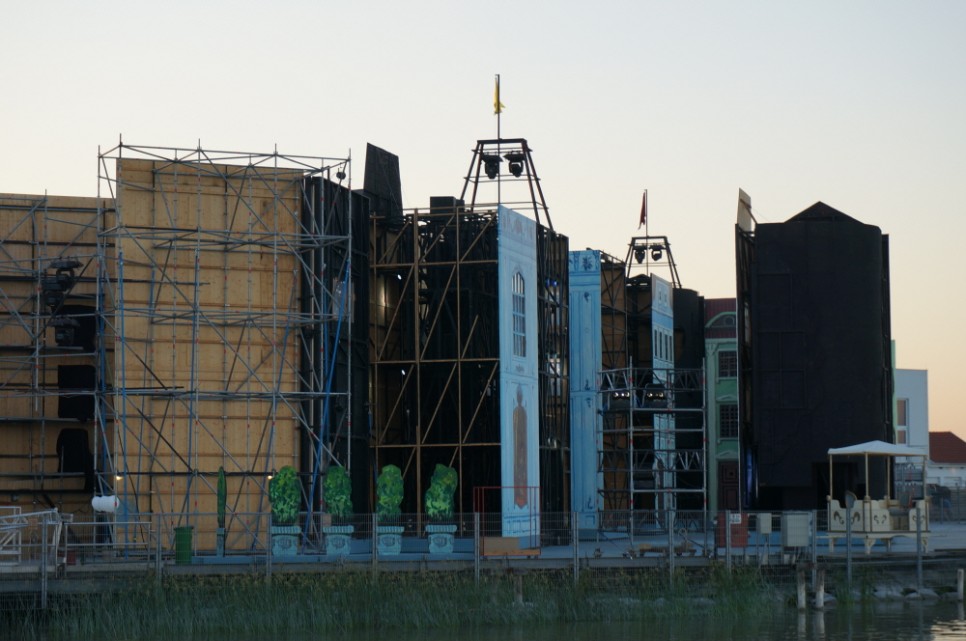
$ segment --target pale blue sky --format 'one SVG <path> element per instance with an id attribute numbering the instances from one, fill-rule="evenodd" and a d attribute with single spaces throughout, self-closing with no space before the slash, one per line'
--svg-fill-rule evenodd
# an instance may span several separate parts
<path id="1" fill-rule="evenodd" d="M 713 298 L 734 295 L 733 227 L 739 186 L 750 193 L 758 220 L 780 222 L 820 200 L 866 223 L 877 225 L 891 237 L 893 325 L 900 367 L 929 370 L 931 429 L 966 432 L 958 385 L 966 351 L 959 335 L 966 319 L 961 243 L 966 236 L 966 202 L 960 193 L 966 174 L 966 1 L 663 2 L 426 2 L 173 1 L 165 2 L 6 2 L 0 53 L 0 192 L 93 195 L 97 189 L 96 149 L 115 145 L 120 134 L 131 144 L 261 151 L 356 158 L 355 181 L 360 184 L 365 144 L 371 142 L 400 155 L 405 206 L 425 206 L 430 195 L 458 195 L 475 140 L 495 136 L 492 96 L 493 75 L 502 74 L 503 135 L 528 138 L 556 229 L 570 236 L 572 248 L 594 247 L 622 257 L 636 226 L 642 189 L 650 190 L 651 232 L 670 236 L 683 284 Z"/>

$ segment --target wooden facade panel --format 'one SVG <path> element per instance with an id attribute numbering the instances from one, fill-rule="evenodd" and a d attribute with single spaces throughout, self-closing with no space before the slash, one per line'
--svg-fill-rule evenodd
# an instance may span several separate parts
<path id="1" fill-rule="evenodd" d="M 36 404 L 31 398 L 14 393 L 15 395 L 9 393 L 0 396 L 0 401 L 3 405 L 3 414 L 8 417 L 23 418 L 47 416 L 52 418 L 56 416 L 56 407 L 51 411 L 48 409 L 38 409 Z M 0 380 L 4 380 L 8 384 L 15 384 L 19 382 L 15 379 L 6 381 L 7 376 L 5 372 L 0 373 Z M 1 440 L 6 439 L 6 431 L 4 434 Z M 29 381 L 22 381 L 26 385 Z M 0 427 L 1 431 L 6 427 Z"/>
<path id="2" fill-rule="evenodd" d="M 70 216 L 61 211 L 57 211 L 48 215 L 46 228 L 43 235 L 46 239 L 48 255 L 67 256 L 77 257 L 82 262 L 86 262 L 83 258 L 96 256 L 97 229 L 98 219 L 96 211 L 74 216 Z"/>
<path id="3" fill-rule="evenodd" d="M 33 256 L 39 259 L 61 256 L 68 249 L 71 255 L 80 254 L 94 255 L 97 238 L 98 205 L 103 208 L 111 205 L 108 200 L 93 198 L 33 195 L 0 194 L 0 208 L 3 212 L 4 229 L 0 231 L 0 236 L 7 242 L 37 241 L 37 246 L 23 248 L 22 258 L 29 258 Z M 13 245 L 4 247 L 8 252 Z M 75 245 L 88 245 L 81 248 Z"/>
<path id="4" fill-rule="evenodd" d="M 77 279 L 63 301 L 67 304 L 93 305 L 90 295 L 95 292 L 98 208 L 110 205 L 95 198 L 0 194 L 0 289 L 3 293 L 0 305 L 0 415 L 4 419 L 0 427 L 0 471 L 3 492 L 10 492 L 10 499 L 23 489 L 18 501 L 27 511 L 36 507 L 39 496 L 62 509 L 81 510 L 89 498 L 68 493 L 84 489 L 84 475 L 62 475 L 57 439 L 63 430 L 85 430 L 91 447 L 92 423 L 59 419 L 60 400 L 67 393 L 59 388 L 58 365 L 92 365 L 94 356 L 81 350 L 58 350 L 53 329 L 49 327 L 50 311 L 46 300 L 39 296 L 44 276 L 55 276 L 51 263 L 62 258 L 76 259 L 81 265 L 73 271 Z"/>
<path id="5" fill-rule="evenodd" d="M 0 316 L 0 345 L 14 347 L 31 347 L 33 330 L 30 317 L 23 318 L 23 315 L 29 313 L 29 309 L 22 304 L 17 306 L 17 315 L 8 315 Z M 10 359 L 0 362 L 0 372 L 5 368 Z M 12 302 L 8 299 L 7 303 Z"/>
<path id="6" fill-rule="evenodd" d="M 194 415 L 209 422 L 216 422 L 227 425 L 233 430 L 253 429 L 268 421 L 273 411 L 271 401 L 265 399 L 235 400 L 199 400 L 192 403 L 190 411 L 185 404 L 187 401 L 171 398 L 149 398 L 146 407 L 150 409 L 152 415 L 164 420 L 173 418 L 184 419 Z M 291 420 L 292 410 L 283 405 L 274 410 L 277 420 Z"/>
<path id="7" fill-rule="evenodd" d="M 156 160 L 129 158 L 125 158 L 116 163 L 116 171 L 117 181 L 125 183 L 128 187 L 139 184 L 146 188 L 150 188 L 153 183 L 153 171 L 159 164 Z"/>
<path id="8" fill-rule="evenodd" d="M 129 447 L 127 462 L 127 470 L 154 474 L 158 476 L 184 474 L 197 470 L 203 473 L 215 471 L 223 464 L 228 472 L 257 473 L 262 470 L 276 469 L 287 464 L 298 465 L 296 442 L 293 431 L 284 429 L 277 425 L 273 435 L 271 430 L 257 431 L 230 430 L 223 432 L 215 432 L 213 436 L 201 426 L 195 424 L 189 429 L 187 422 L 179 422 L 143 439 L 139 448 Z M 190 458 L 185 454 L 190 451 Z"/>
<path id="9" fill-rule="evenodd" d="M 295 463 L 298 450 L 297 402 L 269 401 L 269 394 L 292 395 L 299 390 L 297 336 L 288 317 L 297 311 L 297 299 L 290 297 L 299 287 L 295 258 L 278 236 L 297 234 L 301 172 L 246 169 L 227 181 L 223 174 L 237 173 L 229 167 L 206 167 L 200 172 L 188 166 L 124 160 L 119 163 L 120 201 L 126 230 L 119 236 L 126 266 L 124 300 L 134 309 L 125 312 L 125 332 L 131 353 L 142 358 L 126 360 L 124 375 L 129 386 L 146 379 L 153 385 L 201 393 L 173 398 L 157 396 L 128 401 L 128 409 L 143 412 L 150 425 L 137 448 L 128 441 L 128 465 L 170 472 L 198 470 L 206 474 L 224 463 L 228 471 L 251 473 L 277 457 Z M 185 479 L 159 475 L 154 500 L 163 502 L 166 491 L 173 497 L 166 507 L 179 512 L 183 506 L 174 504 L 188 492 Z M 262 488 L 229 488 L 229 495 L 266 510 Z M 202 484 L 193 486 L 192 498 L 202 510 L 209 503 L 214 512 L 213 494 Z M 209 393 L 226 394 L 224 399 L 203 398 Z M 264 398 L 246 400 L 247 392 Z"/>
<path id="10" fill-rule="evenodd" d="M 125 157 L 117 162 L 115 180 L 107 179 L 118 197 L 117 214 L 108 200 L 46 197 L 48 212 L 41 218 L 29 210 L 45 197 L 0 195 L 5 221 L 23 221 L 1 230 L 0 279 L 19 270 L 31 280 L 6 279 L 0 286 L 15 314 L 0 316 L 0 345 L 32 346 L 35 321 L 47 312 L 35 299 L 40 273 L 55 257 L 74 257 L 82 263 L 73 293 L 89 296 L 71 303 L 94 305 L 97 251 L 103 251 L 110 281 L 104 297 L 107 326 L 101 339 L 108 350 L 102 374 L 119 393 L 105 400 L 116 409 L 117 423 L 106 423 L 104 438 L 117 456 L 126 452 L 126 460 L 113 461 L 132 475 L 119 481 L 119 494 L 129 494 L 131 511 L 184 511 L 188 476 L 166 476 L 167 472 L 208 474 L 222 464 L 234 475 L 299 463 L 298 372 L 298 243 L 302 171 L 286 169 L 191 165 Z M 40 360 L 25 351 L 15 362 L 0 354 L 0 399 L 4 415 L 56 419 L 59 411 L 57 365 L 97 364 L 92 354 L 47 355 Z M 6 422 L 0 452 L 4 472 L 47 475 L 53 483 L 57 474 L 56 438 L 62 428 L 94 429 L 89 423 L 33 420 L 22 425 Z M 268 510 L 264 478 L 229 477 L 229 499 L 241 510 Z M 190 498 L 195 510 L 215 512 L 213 478 L 207 484 L 195 478 Z M 153 394 L 164 389 L 198 390 L 202 397 L 168 398 Z M 106 244 L 98 242 L 97 229 L 120 227 Z M 111 336 L 122 327 L 126 339 L 122 351 Z M 54 346 L 54 331 L 48 328 L 39 342 Z M 246 394 L 277 395 L 276 401 L 244 398 Z M 28 327 L 18 326 L 18 314 L 34 323 Z M 205 394 L 223 394 L 226 399 L 202 399 Z M 116 273 L 123 255 L 123 283 Z M 9 393 L 12 388 L 24 388 L 24 397 Z M 89 498 L 75 502 L 80 510 Z"/>

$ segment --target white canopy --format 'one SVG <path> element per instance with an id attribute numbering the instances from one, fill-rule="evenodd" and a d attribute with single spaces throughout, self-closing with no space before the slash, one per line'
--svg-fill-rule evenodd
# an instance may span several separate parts
<path id="1" fill-rule="evenodd" d="M 832 448 L 828 449 L 829 463 L 829 479 L 830 497 L 833 484 L 832 477 L 833 470 L 832 457 L 837 456 L 864 456 L 864 467 L 866 483 L 869 483 L 869 456 L 907 457 L 918 457 L 925 460 L 927 455 L 918 450 L 902 445 L 896 445 L 877 440 L 868 442 L 839 448 Z M 886 470 L 887 477 L 886 482 L 886 494 L 887 498 L 892 485 L 891 480 L 891 466 L 887 465 Z M 925 464 L 922 468 L 923 477 L 921 482 L 925 489 L 926 473 Z M 866 499 L 870 498 L 867 490 Z"/>
<path id="2" fill-rule="evenodd" d="M 827 451 L 829 456 L 866 456 L 870 455 L 879 456 L 890 456 L 903 457 L 907 456 L 925 458 L 926 454 L 916 449 L 907 446 L 892 444 L 877 440 L 868 442 L 839 448 L 831 448 Z"/>

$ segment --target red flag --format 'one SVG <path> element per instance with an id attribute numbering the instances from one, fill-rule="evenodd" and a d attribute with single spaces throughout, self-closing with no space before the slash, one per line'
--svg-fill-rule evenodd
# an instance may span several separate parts
<path id="1" fill-rule="evenodd" d="M 647 210 L 647 192 L 646 189 L 643 193 L 642 205 L 641 208 L 639 224 L 639 228 L 646 224 Z"/>

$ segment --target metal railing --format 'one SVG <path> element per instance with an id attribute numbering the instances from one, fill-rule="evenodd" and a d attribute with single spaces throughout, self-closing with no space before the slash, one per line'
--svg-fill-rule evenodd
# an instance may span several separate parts
<path id="1" fill-rule="evenodd" d="M 45 607 L 51 581 L 66 581 L 76 577 L 116 577 L 149 571 L 160 580 L 165 573 L 219 572 L 218 568 L 265 573 L 310 565 L 322 572 L 351 563 L 400 568 L 474 569 L 475 575 L 514 568 L 529 570 L 566 570 L 577 582 L 584 573 L 602 574 L 616 570 L 651 570 L 665 575 L 670 584 L 679 570 L 717 565 L 732 570 L 739 566 L 765 568 L 773 576 L 784 574 L 791 580 L 801 568 L 811 568 L 814 579 L 819 566 L 845 567 L 847 583 L 852 583 L 853 568 L 882 561 L 885 550 L 876 545 L 867 557 L 860 534 L 847 533 L 850 544 L 831 550 L 825 511 L 761 512 L 614 511 L 599 513 L 596 528 L 579 527 L 576 513 L 543 513 L 535 524 L 538 530 L 527 536 L 504 536 L 499 515 L 459 514 L 446 523 L 435 523 L 418 514 L 404 514 L 390 520 L 366 513 L 336 522 L 324 515 L 311 525 L 302 520 L 294 526 L 271 526 L 269 513 L 235 513 L 221 530 L 217 527 L 217 514 L 153 514 L 141 519 L 98 518 L 84 523 L 53 511 L 24 514 L 10 509 L 0 515 L 0 590 L 6 578 L 31 579 Z M 902 555 L 915 560 L 920 584 L 926 532 L 915 532 L 903 549 L 885 556 L 893 561 Z"/>

